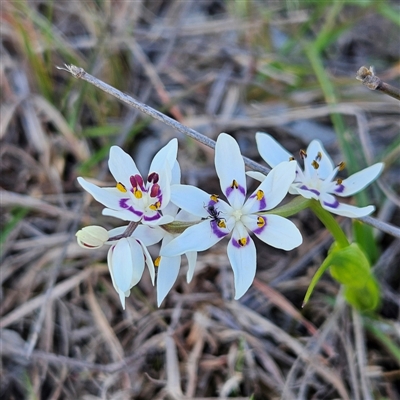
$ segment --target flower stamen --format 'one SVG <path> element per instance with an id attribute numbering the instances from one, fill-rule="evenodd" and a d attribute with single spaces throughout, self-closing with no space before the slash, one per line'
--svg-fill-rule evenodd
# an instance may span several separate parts
<path id="1" fill-rule="evenodd" d="M 150 209 L 154 211 L 157 211 L 161 206 L 161 202 L 159 201 L 157 201 L 157 202 L 149 206 L 149 210 Z"/>
<path id="2" fill-rule="evenodd" d="M 215 202 L 215 203 L 219 201 L 219 196 L 215 194 L 214 194 L 210 195 L 210 197 L 211 201 Z"/>
<path id="3" fill-rule="evenodd" d="M 313 160 L 311 164 L 313 167 L 313 168 L 317 170 L 319 167 L 319 163 L 315 160 Z"/>
<path id="4" fill-rule="evenodd" d="M 258 216 L 257 221 L 257 226 L 261 228 L 265 226 L 266 222 L 264 218 L 260 216 Z"/>
<path id="5" fill-rule="evenodd" d="M 142 192 L 138 189 L 137 188 L 133 188 L 133 191 L 134 195 L 137 199 L 141 199 L 143 196 Z"/>
<path id="6" fill-rule="evenodd" d="M 246 246 L 248 242 L 248 238 L 246 237 L 242 237 L 244 238 L 240 238 L 238 241 L 239 245 L 242 247 Z"/>
<path id="7" fill-rule="evenodd" d="M 127 191 L 126 187 L 120 182 L 118 182 L 116 186 L 117 189 L 121 192 L 126 193 Z"/>

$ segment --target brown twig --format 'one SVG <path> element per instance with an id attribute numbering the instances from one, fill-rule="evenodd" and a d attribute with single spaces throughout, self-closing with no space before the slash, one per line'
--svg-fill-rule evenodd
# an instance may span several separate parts
<path id="1" fill-rule="evenodd" d="M 82 79 L 88 82 L 125 103 L 137 109 L 143 113 L 168 125 L 180 132 L 188 136 L 213 149 L 215 148 L 215 141 L 190 128 L 187 127 L 177 121 L 154 109 L 138 101 L 132 97 L 122 92 L 100 80 L 89 74 L 82 68 L 72 65 L 65 65 L 65 68 L 56 67 L 72 74 L 75 78 Z M 246 157 L 243 157 L 245 163 L 249 168 L 267 175 L 270 172 L 270 168 L 265 167 Z"/>
<path id="2" fill-rule="evenodd" d="M 390 85 L 384 82 L 377 76 L 374 73 L 373 67 L 368 68 L 363 66 L 357 71 L 356 79 L 362 82 L 368 89 L 373 90 L 378 90 L 400 101 L 400 89 Z"/>

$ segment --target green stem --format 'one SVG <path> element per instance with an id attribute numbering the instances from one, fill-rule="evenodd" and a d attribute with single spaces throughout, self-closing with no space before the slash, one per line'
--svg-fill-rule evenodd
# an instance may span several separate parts
<path id="1" fill-rule="evenodd" d="M 309 207 L 310 200 L 305 198 L 301 196 L 296 196 L 289 202 L 281 206 L 275 208 L 270 211 L 261 212 L 258 214 L 265 215 L 272 214 L 281 216 L 285 218 L 296 214 L 302 210 Z"/>
<path id="2" fill-rule="evenodd" d="M 332 214 L 327 211 L 323 209 L 319 202 L 315 200 L 311 200 L 309 204 L 310 209 L 312 210 L 324 225 L 331 233 L 340 248 L 348 247 L 350 244 L 345 234 L 338 223 L 332 215 Z"/>

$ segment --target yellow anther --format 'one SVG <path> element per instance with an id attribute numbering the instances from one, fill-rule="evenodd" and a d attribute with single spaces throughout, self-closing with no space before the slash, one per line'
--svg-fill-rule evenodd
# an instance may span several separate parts
<path id="1" fill-rule="evenodd" d="M 218 227 L 221 228 L 226 228 L 226 224 L 224 220 L 222 219 L 220 219 L 217 223 Z"/>
<path id="2" fill-rule="evenodd" d="M 137 199 L 141 199 L 143 195 L 142 193 L 143 192 L 137 189 L 134 189 L 134 195 Z"/>
<path id="3" fill-rule="evenodd" d="M 345 162 L 340 162 L 338 165 L 339 171 L 340 171 L 344 170 L 346 166 Z"/>
<path id="4" fill-rule="evenodd" d="M 125 186 L 120 182 L 118 182 L 116 186 L 116 188 L 120 191 L 124 193 L 128 191 L 127 190 Z"/>
<path id="5" fill-rule="evenodd" d="M 256 194 L 256 196 L 257 200 L 261 201 L 264 197 L 264 192 L 262 190 L 258 190 Z"/>
<path id="6" fill-rule="evenodd" d="M 341 185 L 343 181 L 342 179 L 338 178 L 336 181 L 338 185 Z"/>
<path id="7" fill-rule="evenodd" d="M 264 218 L 260 216 L 258 216 L 257 221 L 257 225 L 258 227 L 262 227 L 265 226 L 265 222 L 266 223 Z"/>
<path id="8" fill-rule="evenodd" d="M 150 209 L 155 211 L 159 209 L 161 205 L 160 201 L 157 201 L 157 202 L 149 206 Z"/>
<path id="9" fill-rule="evenodd" d="M 313 160 L 311 164 L 313 167 L 313 168 L 317 170 L 319 167 L 319 163 L 315 160 Z"/>
<path id="10" fill-rule="evenodd" d="M 157 267 L 159 267 L 161 261 L 161 257 L 159 256 L 155 259 L 154 264 L 154 266 Z"/>
<path id="11" fill-rule="evenodd" d="M 289 161 L 294 161 L 295 159 L 292 155 L 290 158 L 289 156 Z"/>
<path id="12" fill-rule="evenodd" d="M 243 247 L 243 246 L 247 245 L 248 239 L 245 237 L 238 240 L 239 245 Z"/>
<path id="13" fill-rule="evenodd" d="M 238 189 L 239 186 L 236 180 L 233 180 L 231 185 L 231 189 L 232 188 Z"/>
<path id="14" fill-rule="evenodd" d="M 319 152 L 317 154 L 316 160 L 319 161 L 322 159 L 322 154 L 323 153 Z"/>
<path id="15" fill-rule="evenodd" d="M 213 195 L 210 195 L 210 199 L 215 202 L 216 202 L 220 201 L 218 200 L 219 196 L 215 194 L 211 194 Z"/>

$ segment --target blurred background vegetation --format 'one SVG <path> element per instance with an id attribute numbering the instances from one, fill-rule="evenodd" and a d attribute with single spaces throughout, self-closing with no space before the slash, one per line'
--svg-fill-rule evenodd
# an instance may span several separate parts
<path id="1" fill-rule="evenodd" d="M 346 160 L 346 175 L 379 161 L 385 161 L 385 171 L 379 182 L 354 200 L 359 204 L 376 204 L 376 218 L 399 226 L 399 102 L 381 93 L 370 91 L 354 78 L 359 67 L 374 65 L 377 74 L 385 81 L 400 88 L 400 6 L 396 0 L 360 1 L 152 0 L 119 1 L 3 0 L 0 5 L 1 35 L 1 113 L 0 130 L 1 242 L 0 397 L 6 399 L 181 399 L 185 398 L 320 399 L 400 399 L 400 303 L 399 240 L 361 224 L 338 218 L 345 230 L 364 244 L 382 289 L 382 305 L 377 312 L 365 314 L 356 311 L 344 303 L 339 285 L 326 274 L 305 309 L 300 306 L 311 277 L 325 257 L 332 240 L 314 216 L 306 210 L 293 219 L 304 235 L 304 245 L 289 253 L 258 244 L 258 272 L 253 286 L 240 301 L 232 301 L 232 277 L 224 242 L 199 256 L 195 279 L 188 285 L 185 280 L 186 266 L 160 310 L 156 307 L 155 290 L 146 274 L 127 300 L 127 310 L 122 311 L 108 274 L 105 248 L 91 252 L 78 247 L 73 234 L 82 226 L 96 224 L 111 229 L 119 222 L 101 215 L 102 207 L 80 191 L 75 177 L 90 176 L 104 186 L 113 184 L 106 164 L 109 148 L 116 143 L 133 156 L 139 168 L 145 172 L 155 152 L 173 137 L 178 137 L 183 180 L 211 192 L 219 192 L 213 165 L 213 151 L 126 106 L 107 94 L 55 67 L 73 63 L 102 80 L 212 138 L 224 131 L 236 137 L 245 155 L 259 161 L 254 138 L 255 131 L 267 131 L 295 154 L 317 137 L 337 162 Z"/>

